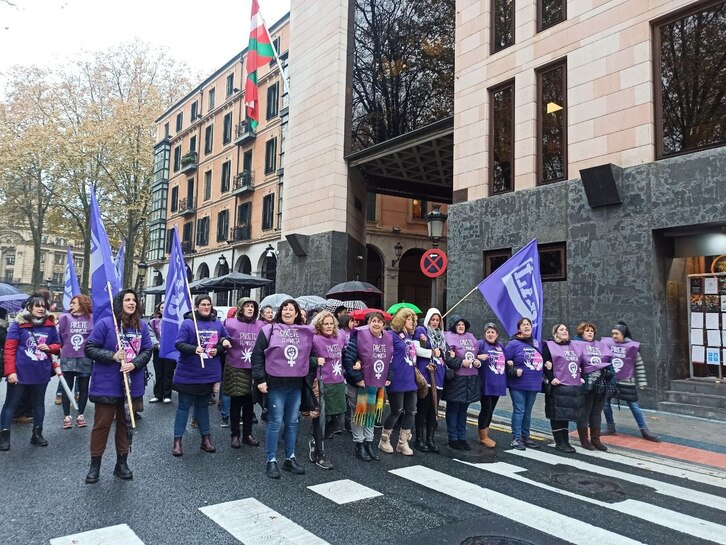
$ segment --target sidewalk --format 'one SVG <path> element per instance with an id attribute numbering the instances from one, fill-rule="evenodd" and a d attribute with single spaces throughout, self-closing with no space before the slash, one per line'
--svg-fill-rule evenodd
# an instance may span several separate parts
<path id="1" fill-rule="evenodd" d="M 661 437 L 661 444 L 643 440 L 628 406 L 624 404 L 619 411 L 616 404 L 612 406 L 618 435 L 602 437 L 602 443 L 642 453 L 671 458 L 691 463 L 726 469 L 726 422 L 717 421 L 652 410 L 642 409 L 649 429 Z M 544 417 L 544 395 L 538 395 L 532 414 L 532 431 L 544 437 L 551 438 L 550 422 Z M 505 431 L 510 431 L 512 405 L 509 396 L 502 396 L 499 401 L 495 410 L 493 427 Z M 469 417 L 476 419 L 480 409 L 479 403 L 469 405 Z M 570 429 L 573 434 L 573 445 L 577 448 L 578 442 L 574 423 L 570 423 Z"/>

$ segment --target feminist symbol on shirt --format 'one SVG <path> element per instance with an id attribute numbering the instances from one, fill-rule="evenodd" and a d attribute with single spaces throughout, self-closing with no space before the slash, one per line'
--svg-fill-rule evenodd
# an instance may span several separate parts
<path id="1" fill-rule="evenodd" d="M 620 371 L 624 364 L 623 360 L 619 358 L 612 358 L 612 363 L 614 367 L 616 372 Z"/>
<path id="2" fill-rule="evenodd" d="M 465 353 L 465 359 L 473 362 L 475 359 L 473 352 L 469 351 Z"/>
<path id="3" fill-rule="evenodd" d="M 74 351 L 78 352 L 81 348 L 84 340 L 82 335 L 80 334 L 75 334 L 70 338 L 70 342 L 72 346 Z"/>
<path id="4" fill-rule="evenodd" d="M 381 379 L 382 373 L 384 369 L 384 364 L 382 360 L 379 359 L 374 362 L 373 367 L 374 372 L 377 379 Z"/>
<path id="5" fill-rule="evenodd" d="M 572 376 L 572 378 L 576 378 L 577 376 L 578 367 L 576 362 L 570 362 L 568 366 L 568 368 Z"/>
<path id="6" fill-rule="evenodd" d="M 296 361 L 295 361 L 298 356 L 298 348 L 294 345 L 287 345 L 284 350 L 284 354 L 290 367 L 292 367 L 295 365 Z"/>

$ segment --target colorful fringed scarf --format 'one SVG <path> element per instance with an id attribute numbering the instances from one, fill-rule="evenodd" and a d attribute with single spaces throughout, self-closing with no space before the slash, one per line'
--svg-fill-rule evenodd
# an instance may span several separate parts
<path id="1" fill-rule="evenodd" d="M 355 412 L 352 421 L 357 424 L 367 427 L 373 427 L 378 418 L 382 417 L 385 397 L 384 392 L 384 388 L 372 387 L 358 388 Z"/>

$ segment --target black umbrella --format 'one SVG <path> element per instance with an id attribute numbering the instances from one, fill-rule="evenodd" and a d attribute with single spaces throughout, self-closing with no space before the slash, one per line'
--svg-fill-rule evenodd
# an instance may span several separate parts
<path id="1" fill-rule="evenodd" d="M 383 293 L 380 290 L 370 283 L 358 281 L 348 281 L 336 285 L 327 292 L 325 296 L 329 298 L 333 296 L 348 294 L 374 294 L 379 295 Z"/>
<path id="2" fill-rule="evenodd" d="M 19 293 L 22 293 L 18 289 L 11 285 L 6 283 L 0 283 L 0 296 L 21 294 Z"/>
<path id="3" fill-rule="evenodd" d="M 209 291 L 228 291 L 241 288 L 248 289 L 263 287 L 273 282 L 271 280 L 238 272 L 233 272 L 228 274 L 214 278 L 209 278 L 200 283 L 198 289 L 203 289 Z"/>
<path id="4" fill-rule="evenodd" d="M 207 294 L 210 290 L 202 286 L 202 283 L 211 279 L 205 278 L 203 279 L 197 280 L 189 283 L 190 292 L 193 294 Z M 161 285 L 144 289 L 143 291 L 144 295 L 157 295 L 166 293 L 166 285 Z"/>

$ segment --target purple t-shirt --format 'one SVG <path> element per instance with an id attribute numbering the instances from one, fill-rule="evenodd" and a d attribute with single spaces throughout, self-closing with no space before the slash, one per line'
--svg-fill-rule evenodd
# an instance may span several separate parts
<path id="1" fill-rule="evenodd" d="M 451 350 L 455 352 L 456 357 L 462 360 L 468 360 L 475 361 L 479 352 L 479 341 L 470 333 L 459 334 L 447 331 L 444 335 L 447 343 Z M 479 374 L 479 370 L 472 365 L 471 367 L 461 367 L 455 371 L 455 374 L 462 376 L 474 376 Z"/>
<path id="2" fill-rule="evenodd" d="M 592 340 L 594 341 L 572 341 L 573 349 L 578 353 L 583 373 L 588 374 L 601 369 L 608 367 L 611 362 L 612 355 L 611 351 L 607 345 L 601 341 Z"/>
<path id="3" fill-rule="evenodd" d="M 345 345 L 345 337 L 341 331 L 337 336 L 328 336 L 316 334 L 313 339 L 313 345 L 316 355 L 325 359 L 325 364 L 319 370 L 323 384 L 334 384 L 343 383 L 345 380 L 343 373 L 342 358 L 342 352 Z"/>
<path id="4" fill-rule="evenodd" d="M 578 354 L 571 343 L 563 344 L 559 344 L 554 341 L 546 341 L 552 359 L 553 371 L 555 376 L 562 384 L 574 386 L 581 386 L 580 359 Z"/>
<path id="5" fill-rule="evenodd" d="M 479 352 L 487 354 L 490 357 L 484 362 L 479 370 L 482 384 L 482 395 L 489 396 L 502 396 L 506 395 L 506 379 L 505 370 L 506 366 L 504 352 L 502 345 L 498 341 L 495 345 L 491 345 L 485 340 L 479 341 Z"/>
<path id="6" fill-rule="evenodd" d="M 507 385 L 511 389 L 530 391 L 540 391 L 542 386 L 543 364 L 543 359 L 538 347 L 533 344 L 528 343 L 516 338 L 512 338 L 507 344 L 504 350 L 505 360 L 509 360 L 513 361 L 515 370 L 522 369 L 522 377 L 510 376 L 507 377 Z"/>
<path id="7" fill-rule="evenodd" d="M 62 313 L 59 319 L 58 329 L 62 345 L 60 355 L 63 358 L 85 358 L 84 349 L 84 345 L 92 330 L 93 326 L 92 315 L 74 315 L 70 313 Z"/>
<path id="8" fill-rule="evenodd" d="M 303 377 L 307 375 L 309 368 L 313 337 L 313 332 L 307 325 L 290 325 L 278 323 L 263 326 L 262 332 L 269 340 L 268 346 L 265 350 L 265 369 L 268 375 L 275 377 Z"/>
<path id="9" fill-rule="evenodd" d="M 387 380 L 389 368 L 391 364 L 394 351 L 392 333 L 384 331 L 381 337 L 377 337 L 372 334 L 368 326 L 363 326 L 357 329 L 357 349 L 363 372 L 365 385 L 373 387 L 384 387 Z"/>
<path id="10" fill-rule="evenodd" d="M 604 337 L 601 341 L 605 346 L 609 347 L 612 353 L 612 363 L 615 369 L 617 380 L 628 380 L 633 377 L 635 370 L 635 365 L 640 346 L 639 342 L 631 341 L 620 343 L 615 342 L 611 337 Z"/>
<path id="11" fill-rule="evenodd" d="M 259 332 L 265 324 L 262 320 L 256 320 L 252 322 L 245 322 L 233 317 L 225 320 L 224 325 L 230 337 L 232 347 L 228 351 L 226 359 L 226 364 L 230 367 L 244 369 L 251 369 L 251 356 Z"/>

